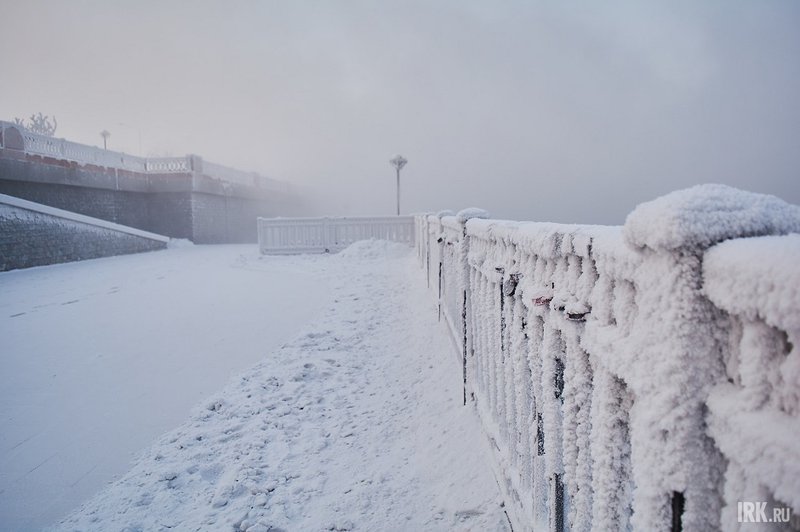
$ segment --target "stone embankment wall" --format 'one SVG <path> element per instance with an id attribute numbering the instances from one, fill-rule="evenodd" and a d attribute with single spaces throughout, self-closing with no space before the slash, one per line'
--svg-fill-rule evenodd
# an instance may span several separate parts
<path id="1" fill-rule="evenodd" d="M 0 271 L 140 252 L 166 249 L 169 238 L 109 222 L 0 194 Z"/>

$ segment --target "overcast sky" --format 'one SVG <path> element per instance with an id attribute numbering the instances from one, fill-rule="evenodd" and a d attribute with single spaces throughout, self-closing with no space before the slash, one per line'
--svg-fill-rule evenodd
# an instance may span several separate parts
<path id="1" fill-rule="evenodd" d="M 397 152 L 410 160 L 402 174 L 403 212 L 484 207 L 496 217 L 586 223 L 620 223 L 636 204 L 681 187 L 713 181 L 800 201 L 800 1 L 651 2 L 424 1 L 262 1 L 258 2 L 62 1 L 0 0 L 0 120 L 40 112 L 58 117 L 57 136 L 101 146 L 100 130 L 110 130 L 109 148 L 139 154 L 154 155 L 197 153 L 206 159 L 290 181 L 326 199 L 326 214 L 390 214 L 394 212 L 394 172 L 387 161 Z"/>

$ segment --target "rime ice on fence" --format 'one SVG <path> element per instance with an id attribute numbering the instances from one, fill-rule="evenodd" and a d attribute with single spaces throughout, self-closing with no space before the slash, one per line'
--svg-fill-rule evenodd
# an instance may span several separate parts
<path id="1" fill-rule="evenodd" d="M 738 501 L 765 501 L 775 504 L 792 506 L 795 514 L 800 513 L 800 446 L 797 442 L 800 434 L 800 351 L 797 347 L 800 340 L 800 241 L 800 235 L 791 235 L 741 239 L 722 243 L 709 250 L 704 257 L 704 291 L 712 302 L 726 311 L 728 342 L 723 358 L 727 378 L 713 388 L 708 400 L 710 432 L 729 461 L 722 520 L 726 528 L 736 529 Z"/>
<path id="2" fill-rule="evenodd" d="M 704 250 L 726 239 L 800 231 L 800 209 L 773 197 L 747 193 L 719 185 L 706 185 L 674 193 L 637 207 L 623 227 L 576 226 L 459 218 L 454 216 L 417 216 L 418 255 L 438 293 L 441 317 L 448 324 L 464 368 L 464 396 L 474 401 L 495 454 L 495 466 L 515 528 L 568 530 L 688 530 L 731 529 L 730 505 L 748 495 L 752 500 L 779 500 L 800 512 L 797 467 L 775 471 L 786 459 L 797 465 L 798 446 L 789 435 L 798 433 L 800 374 L 796 346 L 800 316 L 800 280 L 795 273 L 800 246 L 796 235 L 757 245 L 744 238 L 750 251 L 725 252 L 728 243 Z M 767 255 L 780 285 L 764 296 L 764 282 L 771 272 L 751 266 L 759 252 Z M 752 411 L 751 431 L 731 435 L 736 410 Z M 756 427 L 780 420 L 785 428 L 759 432 Z M 754 470 L 761 466 L 772 476 L 770 482 Z M 727 386 L 727 376 L 738 371 L 742 376 Z"/>

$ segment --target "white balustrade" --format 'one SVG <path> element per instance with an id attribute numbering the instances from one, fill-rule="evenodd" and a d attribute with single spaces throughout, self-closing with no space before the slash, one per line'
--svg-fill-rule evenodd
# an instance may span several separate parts
<path id="1" fill-rule="evenodd" d="M 413 246 L 414 240 L 414 219 L 410 216 L 389 216 L 385 217 L 299 218 L 258 218 L 258 237 L 261 254 L 287 254 L 337 252 L 358 241 L 374 238 L 406 243 Z"/>
<path id="2" fill-rule="evenodd" d="M 146 159 L 145 165 L 146 173 L 156 174 L 187 173 L 192 173 L 192 168 L 189 156 L 185 157 L 151 158 Z"/>

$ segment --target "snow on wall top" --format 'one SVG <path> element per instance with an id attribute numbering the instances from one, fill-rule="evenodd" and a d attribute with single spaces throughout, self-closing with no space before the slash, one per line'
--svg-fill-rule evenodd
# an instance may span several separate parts
<path id="1" fill-rule="evenodd" d="M 64 210 L 0 193 L 0 204 L 5 204 L 32 212 L 36 212 L 81 223 L 93 226 L 98 227 L 162 242 L 169 242 L 170 238 L 166 236 L 157 234 L 123 225 L 69 211 Z"/>
<path id="2" fill-rule="evenodd" d="M 786 330 L 800 331 L 800 267 L 800 234 L 782 235 L 728 241 L 713 247 L 706 252 L 703 263 L 704 291 L 711 301 L 730 312 L 743 315 L 749 319 L 762 318 L 770 325 Z"/>
<path id="3" fill-rule="evenodd" d="M 627 217 L 623 230 L 626 243 L 638 248 L 646 247 L 656 250 L 673 250 L 686 247 L 705 248 L 722 241 L 731 238 L 800 232 L 800 207 L 785 202 L 774 196 L 747 192 L 720 184 L 705 184 L 673 192 L 638 206 Z"/>

